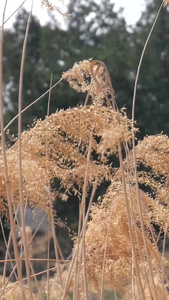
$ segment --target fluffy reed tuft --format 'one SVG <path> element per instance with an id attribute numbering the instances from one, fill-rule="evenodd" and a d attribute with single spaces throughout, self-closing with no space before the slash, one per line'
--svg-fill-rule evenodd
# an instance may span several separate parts
<path id="1" fill-rule="evenodd" d="M 118 153 L 118 144 L 122 142 L 129 142 L 131 139 L 131 123 L 123 111 L 120 112 L 113 109 L 110 105 L 107 107 L 102 105 L 104 101 L 114 101 L 114 92 L 112 89 L 108 72 L 105 65 L 101 62 L 88 60 L 84 61 L 74 65 L 72 69 L 63 74 L 63 79 L 67 79 L 69 83 L 75 90 L 86 92 L 92 97 L 93 105 L 69 109 L 65 111 L 60 111 L 50 116 L 43 121 L 38 121 L 34 128 L 22 134 L 22 158 L 23 180 L 23 191 L 24 199 L 33 205 L 42 209 L 47 209 L 49 197 L 53 200 L 58 194 L 64 199 L 66 194 L 73 192 L 79 196 L 81 195 L 84 180 L 86 165 L 86 159 L 88 151 L 90 136 L 92 132 L 92 153 L 88 173 L 88 183 L 87 188 L 93 184 L 97 173 L 98 179 L 98 184 L 105 180 L 111 180 L 112 170 L 111 166 L 105 164 L 105 158 L 113 153 Z M 19 196 L 18 188 L 19 184 L 18 159 L 18 143 L 16 142 L 13 147 L 7 150 L 7 157 L 9 172 L 9 177 L 13 201 L 17 203 Z M 6 195 L 2 156 L 0 156 L 0 194 L 4 200 Z M 56 177 L 60 182 L 60 188 L 65 190 L 64 196 L 57 191 L 50 192 L 52 186 Z"/>
<path id="2" fill-rule="evenodd" d="M 64 73 L 63 72 L 62 78 L 67 80 L 68 81 L 70 86 L 78 92 L 87 92 L 88 94 L 87 99 L 90 95 L 93 105 L 103 105 L 104 99 L 109 97 L 113 103 L 114 101 L 114 90 L 113 90 L 111 85 L 108 71 L 106 67 L 103 62 L 97 61 L 93 61 L 90 59 L 88 60 L 84 60 L 78 63 L 75 63 L 72 69 Z"/>
<path id="3" fill-rule="evenodd" d="M 22 181 L 24 202 L 48 211 L 50 201 L 55 199 L 59 195 L 63 200 L 67 200 L 67 195 L 72 192 L 80 197 L 85 198 L 82 191 L 86 194 L 95 181 L 99 184 L 105 181 L 112 181 L 100 204 L 93 205 L 85 236 L 79 230 L 77 248 L 76 268 L 71 270 L 70 279 L 66 284 L 66 291 L 73 277 L 79 261 L 79 281 L 75 276 L 75 280 L 80 283 L 78 287 L 83 300 L 83 277 L 87 276 L 88 287 L 101 297 L 102 287 L 116 290 L 129 299 L 132 297 L 130 293 L 132 286 L 136 300 L 142 286 L 146 286 L 143 292 L 148 300 L 153 295 L 155 288 L 159 291 L 163 290 L 167 300 L 167 292 L 163 284 L 165 275 L 162 271 L 165 266 L 166 262 L 159 252 L 157 246 L 159 237 L 153 227 L 158 226 L 159 231 L 168 234 L 169 214 L 169 159 L 168 155 L 169 149 L 169 140 L 167 136 L 161 135 L 147 137 L 137 145 L 136 152 L 139 189 L 135 179 L 135 166 L 133 160 L 133 153 L 129 149 L 129 145 L 132 138 L 132 126 L 124 111 L 119 112 L 115 107 L 114 94 L 107 69 L 103 63 L 98 61 L 86 60 L 74 65 L 72 69 L 64 73 L 62 77 L 67 80 L 72 87 L 79 92 L 87 92 L 86 105 L 90 96 L 93 105 L 73 108 L 64 111 L 60 111 L 48 117 L 43 121 L 38 121 L 34 127 L 23 133 L 21 138 L 22 150 Z M 18 146 L 17 142 L 6 151 L 9 174 L 9 180 L 13 203 L 18 203 L 19 198 Z M 0 153 L 0 205 L 5 212 L 5 202 L 7 195 L 5 185 L 5 178 L 2 154 Z M 109 163 L 109 159 L 112 153 L 120 157 L 120 166 L 118 170 Z M 53 293 L 53 286 L 58 288 L 54 297 L 62 297 L 57 293 L 64 293 L 55 281 L 45 293 Z M 81 250 L 84 246 L 85 250 L 85 259 L 81 262 Z M 58 190 L 53 190 L 56 178 L 60 184 Z M 125 160 L 122 159 L 121 151 L 122 145 L 126 156 Z M 138 203 L 140 197 L 142 212 L 141 216 Z M 88 153 L 91 146 L 90 160 L 88 160 Z M 83 273 L 85 263 L 86 274 Z M 89 145 L 91 136 L 91 145 Z"/>
<path id="4" fill-rule="evenodd" d="M 164 6 L 169 6 L 169 0 L 164 0 Z"/>
<path id="5" fill-rule="evenodd" d="M 86 234 L 86 268 L 88 276 L 88 281 L 92 289 L 98 292 L 100 290 L 101 284 L 105 251 L 105 239 L 108 234 L 106 249 L 106 257 L 104 273 L 104 287 L 110 289 L 114 289 L 125 294 L 126 290 L 131 291 L 131 283 L 133 279 L 132 268 L 134 269 L 131 243 L 130 239 L 127 215 L 125 200 L 124 187 L 121 181 L 121 172 L 119 169 L 114 176 L 101 204 L 93 207 L 91 215 L 91 220 L 88 224 L 88 228 Z M 166 295 L 168 295 L 163 285 L 163 278 L 161 272 L 160 259 L 165 265 L 165 260 L 161 256 L 155 246 L 159 239 L 158 232 L 166 232 L 168 235 L 169 223 L 169 199 L 168 195 L 169 179 L 169 163 L 168 159 L 169 143 L 169 139 L 167 136 L 159 135 L 147 137 L 136 146 L 136 153 L 138 165 L 138 178 L 140 186 L 139 192 L 142 204 L 143 218 L 148 249 L 152 264 L 153 272 L 156 276 L 155 285 L 158 291 L 164 290 Z M 124 162 L 124 166 L 127 189 L 127 194 L 133 227 L 133 235 L 136 254 L 142 279 L 146 286 L 148 291 L 145 292 L 146 299 L 151 299 L 151 293 L 153 288 L 150 280 L 149 285 L 145 278 L 145 273 L 149 274 L 146 258 L 142 232 L 140 224 L 140 217 L 137 202 L 137 194 L 134 179 L 134 171 L 132 161 L 132 153 L 128 155 L 128 161 L 130 158 L 130 169 L 126 158 Z M 155 224 L 159 229 L 157 233 L 153 230 Z M 135 288 L 136 295 L 138 292 L 136 283 Z M 151 188 L 147 192 L 147 187 Z M 133 298 L 128 295 L 128 299 Z M 139 295 L 135 298 L 139 300 Z"/>
<path id="6" fill-rule="evenodd" d="M 130 126 L 130 122 L 123 113 L 116 112 L 111 108 L 92 106 L 88 107 L 80 107 L 58 112 L 54 114 L 42 121 L 38 121 L 34 128 L 22 134 L 22 157 L 23 179 L 23 192 L 25 200 L 38 207 L 45 209 L 48 202 L 48 192 L 49 184 L 53 184 L 54 178 L 58 178 L 61 182 L 61 187 L 63 187 L 68 194 L 71 190 L 76 194 L 81 194 L 83 184 L 86 165 L 86 157 L 88 149 L 89 139 L 91 132 L 93 132 L 92 149 L 93 153 L 93 157 L 90 162 L 88 178 L 88 184 L 91 185 L 97 173 L 99 178 L 99 184 L 104 180 L 110 180 L 112 171 L 110 166 L 104 164 L 95 159 L 94 153 L 99 153 L 104 150 L 105 154 L 108 149 L 105 147 L 107 138 L 107 131 L 112 132 L 112 142 L 106 145 L 109 149 L 111 145 L 111 152 L 117 152 L 117 139 L 114 138 L 119 134 L 121 140 L 128 140 L 132 136 L 127 133 Z M 18 196 L 18 184 L 19 180 L 18 169 L 18 143 L 16 142 L 11 148 L 7 150 L 7 157 L 9 172 L 9 178 L 13 200 L 17 202 Z M 3 161 L 0 157 L 0 195 L 5 199 L 6 193 L 3 168 Z M 114 133 L 113 128 L 115 127 L 116 133 Z M 100 144 L 97 140 L 101 139 Z M 54 191 L 52 196 L 55 197 Z"/>
<path id="7" fill-rule="evenodd" d="M 164 285 L 163 282 L 163 277 L 158 274 L 159 275 L 154 275 L 154 280 L 157 292 L 157 299 L 160 300 L 162 299 L 167 300 L 169 299 L 169 296 L 167 290 Z M 143 277 L 141 278 L 144 289 L 145 299 L 148 300 L 153 300 L 152 295 L 150 291 L 150 287 L 146 280 L 145 281 L 145 277 Z M 129 286 L 127 289 L 126 293 L 123 296 L 123 300 L 126 300 L 133 299 L 132 290 L 132 286 Z M 135 300 L 140 300 L 140 294 L 139 290 L 137 286 L 135 286 L 133 292 L 135 296 L 134 297 Z"/>
<path id="8" fill-rule="evenodd" d="M 20 299 L 21 295 L 21 293 L 20 288 L 18 283 L 9 283 L 5 289 L 5 290 L 1 299 L 6 300 L 16 300 Z M 25 284 L 24 289 L 24 294 L 25 300 L 31 300 L 28 288 Z M 33 294 L 33 298 L 31 299 L 36 300 L 37 300 L 37 298 L 35 294 Z M 3 278 L 1 275 L 0 278 L 0 283 L 2 279 L 3 282 Z M 3 288 L 3 285 L 0 284 L 1 288 Z"/>

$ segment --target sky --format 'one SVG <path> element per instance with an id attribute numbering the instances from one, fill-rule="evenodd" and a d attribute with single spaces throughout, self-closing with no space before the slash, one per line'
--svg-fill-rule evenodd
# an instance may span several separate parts
<path id="1" fill-rule="evenodd" d="M 115 9 L 117 10 L 121 7 L 125 8 L 124 9 L 123 14 L 128 24 L 129 25 L 133 25 L 138 20 L 140 16 L 142 11 L 144 10 L 145 0 L 114 0 L 115 5 Z M 43 25 L 48 21 L 49 21 L 48 9 L 46 7 L 42 7 L 41 2 L 41 0 L 34 0 L 33 10 L 33 14 L 39 19 L 41 24 Z M 7 4 L 6 15 L 5 19 L 6 19 L 25 1 L 23 0 L 8 0 Z M 62 10 L 60 11 L 66 12 L 66 7 L 68 3 L 68 0 L 50 0 L 51 3 L 54 4 Z M 6 1 L 7 0 L 0 0 L 0 27 L 2 23 L 2 18 L 4 5 Z M 54 14 L 57 20 L 62 24 L 64 23 L 64 16 L 61 16 L 56 10 Z M 26 1 L 23 6 L 29 11 L 31 6 L 32 0 L 26 0 Z M 15 15 L 4 25 L 8 28 L 10 28 L 15 19 Z"/>

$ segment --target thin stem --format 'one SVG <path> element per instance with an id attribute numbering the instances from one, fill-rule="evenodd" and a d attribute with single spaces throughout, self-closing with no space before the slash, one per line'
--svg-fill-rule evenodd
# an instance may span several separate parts
<path id="1" fill-rule="evenodd" d="M 81 238 L 83 234 L 86 230 L 87 223 L 91 207 L 91 206 L 93 202 L 96 191 L 97 186 L 98 182 L 98 176 L 96 176 L 96 178 L 92 191 L 87 211 L 83 225 L 80 235 L 80 239 Z M 73 267 L 75 260 L 76 256 L 77 258 L 77 252 L 78 250 L 77 243 L 73 253 L 73 257 L 72 258 L 70 267 L 69 272 L 65 286 L 64 291 L 64 292 L 62 300 L 64 300 L 68 292 L 70 284 L 72 271 L 73 271 Z"/>
<path id="2" fill-rule="evenodd" d="M 163 0 L 162 2 L 156 16 L 148 36 L 143 49 L 138 66 L 137 71 L 134 88 L 133 98 L 132 111 L 132 133 L 133 153 L 133 159 L 134 163 L 135 175 L 134 173 L 136 186 L 137 199 L 139 211 L 141 225 L 143 236 L 144 243 L 147 259 L 148 264 L 150 273 L 150 277 L 152 282 L 155 298 L 156 300 L 157 298 L 157 294 L 154 282 L 153 274 L 150 260 L 147 246 L 145 234 L 143 219 L 142 212 L 142 206 L 140 197 L 138 181 L 137 168 L 136 160 L 135 143 L 135 134 L 134 130 L 135 124 L 135 110 L 136 96 L 138 81 L 141 67 L 144 55 L 149 41 L 154 28 L 158 18 L 161 10 L 163 6 Z"/>
<path id="3" fill-rule="evenodd" d="M 11 193 L 10 186 L 9 178 L 7 161 L 6 152 L 5 138 L 4 127 L 4 118 L 3 113 L 4 109 L 3 88 L 3 49 L 4 29 L 4 23 L 5 13 L 7 2 L 6 0 L 3 13 L 3 17 L 2 26 L 0 33 L 0 114 L 1 134 L 1 141 L 2 151 L 4 166 L 5 178 L 5 182 L 7 194 L 7 199 L 9 211 L 9 216 L 11 227 L 14 250 L 15 255 L 18 274 L 19 280 L 20 289 L 21 297 L 23 300 L 25 299 L 24 295 L 24 291 L 22 279 L 22 275 L 19 262 L 19 256 L 17 247 L 16 234 L 15 225 L 13 215 L 13 209 Z"/>
<path id="4" fill-rule="evenodd" d="M 132 228 L 132 224 L 131 219 L 130 210 L 127 193 L 125 177 L 124 173 L 123 162 L 122 156 L 120 142 L 118 146 L 119 157 L 121 173 L 123 186 L 124 190 L 124 194 L 126 206 L 127 215 L 129 230 L 131 244 L 132 252 L 134 259 L 135 267 L 138 280 L 140 293 L 139 292 L 141 299 L 145 299 L 144 292 L 142 284 L 140 275 L 140 271 L 138 262 L 135 247 L 134 240 L 134 236 Z"/>
<path id="5" fill-rule="evenodd" d="M 103 300 L 104 284 L 104 276 L 105 272 L 106 260 L 106 256 L 107 250 L 108 240 L 110 229 L 110 221 L 109 219 L 107 233 L 106 237 L 105 246 L 103 261 L 102 273 L 101 284 L 100 300 Z M 111 220 L 111 217 L 110 218 Z"/>
<path id="6" fill-rule="evenodd" d="M 134 257 L 132 252 L 132 294 L 133 300 L 135 300 L 135 289 L 134 286 L 135 288 L 134 274 Z"/>
<path id="7" fill-rule="evenodd" d="M 134 170 L 131 166 L 131 162 L 130 164 L 131 159 L 130 154 L 127 143 L 123 143 L 123 144 L 125 151 L 126 155 L 127 169 L 127 182 L 129 182 L 128 186 L 129 190 L 129 197 L 131 209 L 131 217 L 133 228 L 135 232 L 137 245 L 139 252 L 140 257 L 143 262 L 143 259 L 144 261 L 142 252 L 141 250 L 140 241 L 138 235 L 138 228 L 136 224 L 136 220 L 134 211 L 134 207 L 133 202 L 131 188 L 130 182 L 133 182 L 132 178 L 134 171 Z M 147 281 L 147 284 L 151 295 L 150 285 L 149 284 L 149 279 L 146 271 L 142 271 L 145 273 L 145 277 Z M 132 266 L 134 261 L 133 258 L 133 253 L 132 255 Z M 132 273 L 134 276 L 133 271 L 133 266 L 132 269 Z M 134 285 L 134 281 L 132 279 L 133 283 Z M 134 299 L 134 295 L 133 293 L 133 297 Z M 133 291 L 134 293 L 134 288 Z M 130 173 L 129 171 L 130 169 Z"/>
<path id="8" fill-rule="evenodd" d="M 147 46 L 149 42 L 150 38 L 155 26 L 158 19 L 160 13 L 163 6 L 163 0 L 162 2 L 156 16 L 152 26 L 145 43 L 142 51 L 138 66 L 135 80 L 134 89 L 133 97 L 132 112 L 132 125 L 134 130 L 135 110 L 136 97 L 138 81 L 141 67 L 142 63 L 145 53 Z"/>
<path id="9" fill-rule="evenodd" d="M 61 77 L 59 81 L 58 81 L 49 89 L 39 97 L 36 99 L 21 111 L 21 115 L 22 114 L 30 108 L 40 100 L 47 94 L 49 93 L 49 91 L 56 87 L 63 79 Z M 18 114 L 12 119 L 11 120 L 4 128 L 4 131 L 6 131 L 15 120 L 18 119 L 19 114 Z M 0 135 L 1 137 L 1 133 Z"/>
<path id="10" fill-rule="evenodd" d="M 32 278 L 34 278 L 36 275 L 36 277 L 43 274 L 47 273 L 47 270 L 43 270 L 43 271 L 38 272 L 31 275 L 29 276 Z M 16 282 L 9 284 L 8 287 L 9 288 L 19 283 L 18 282 L 17 280 Z M 56 266 L 51 268 L 50 267 L 49 271 L 56 271 L 57 267 Z M 63 291 L 62 287 L 58 284 L 55 282 L 56 285 Z M 27 277 L 26 277 L 21 280 L 25 281 L 27 280 Z M 25 299 L 26 298 L 21 298 L 21 300 Z M 2 289 L 3 288 L 0 288 L 0 292 Z"/>
<path id="11" fill-rule="evenodd" d="M 81 256 L 81 254 L 79 254 L 80 239 L 80 235 L 82 227 L 83 221 L 84 223 L 84 218 L 86 206 L 86 202 L 87 186 L 88 176 L 90 160 L 91 153 L 92 147 L 92 131 L 91 134 L 89 143 L 89 147 L 87 156 L 87 160 L 85 174 L 84 182 L 83 186 L 83 190 L 82 199 L 79 210 L 79 221 L 78 228 L 77 247 L 77 251 L 75 267 L 74 278 L 74 287 L 73 300 L 76 300 L 77 298 L 77 294 L 79 278 L 79 274 L 78 270 L 79 270 L 78 266 L 78 262 Z M 84 281 L 85 298 L 87 299 L 87 291 L 86 278 Z M 83 267 L 84 272 L 85 270 L 85 260 L 83 260 L 84 264 Z M 82 240 L 82 247 L 84 250 L 84 245 Z M 83 233 L 83 240 L 85 239 L 85 235 Z M 83 275 L 86 276 L 86 274 Z"/>
<path id="12" fill-rule="evenodd" d="M 50 84 L 49 94 L 48 101 L 47 115 L 48 116 L 49 116 L 50 110 L 51 94 L 52 88 L 51 90 L 53 78 L 53 73 L 51 73 Z"/>
<path id="13" fill-rule="evenodd" d="M 48 242 L 47 257 L 47 300 L 49 300 L 49 266 L 50 258 L 49 260 L 50 252 L 50 227 L 48 227 Z"/>
<path id="14" fill-rule="evenodd" d="M 115 300 L 119 300 L 117 299 L 117 295 L 114 289 L 114 296 Z"/>
<path id="15" fill-rule="evenodd" d="M 50 186 L 48 184 L 48 191 L 49 203 L 51 222 L 52 233 L 53 237 L 54 245 L 56 260 L 58 276 L 59 276 L 60 285 L 62 288 L 62 283 L 61 270 L 59 260 L 59 255 L 58 251 L 59 247 L 58 242 L 55 231 L 54 220 L 54 215 L 52 206 L 52 202 L 50 190 Z"/>
<path id="16" fill-rule="evenodd" d="M 26 0 L 24 1 L 23 1 L 21 5 L 19 5 L 15 11 L 5 20 L 3 22 L 1 26 L 0 27 L 1 30 L 2 26 L 4 26 L 11 18 L 25 3 L 27 0 Z"/>
<path id="17" fill-rule="evenodd" d="M 11 258 L 10 252 L 9 250 L 11 242 L 11 233 L 8 241 L 8 243 L 7 243 L 4 230 L 1 218 L 0 219 L 0 224 L 3 238 L 6 250 L 5 256 L 6 257 L 4 258 L 9 257 L 10 260 Z M 4 260 L 3 275 L 3 281 L 2 281 L 4 285 L 6 272 L 7 263 L 6 265 L 6 260 Z M 12 260 L 10 261 L 12 269 L 14 268 L 13 262 Z M 17 279 L 17 275 L 15 271 L 14 273 L 16 281 Z"/>
<path id="18" fill-rule="evenodd" d="M 23 242 L 23 245 L 25 253 L 25 257 L 26 275 L 27 273 L 29 291 L 31 299 L 33 300 L 33 299 L 32 285 L 30 276 L 29 257 L 28 247 L 27 245 L 28 243 L 26 235 L 26 227 L 24 209 L 24 198 L 23 194 L 22 177 L 22 147 L 21 143 L 22 125 L 22 113 L 21 115 L 22 107 L 22 103 L 23 85 L 24 67 L 26 54 L 26 50 L 31 20 L 32 14 L 33 1 L 32 0 L 32 5 L 27 24 L 25 36 L 23 46 L 21 62 L 20 75 L 19 89 L 18 104 L 18 147 L 19 155 L 18 153 L 19 163 L 19 185 L 20 205 L 21 215 L 22 231 L 21 238 Z"/>

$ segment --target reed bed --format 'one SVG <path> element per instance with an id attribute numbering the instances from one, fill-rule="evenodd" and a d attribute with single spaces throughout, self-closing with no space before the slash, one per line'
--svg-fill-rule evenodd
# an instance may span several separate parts
<path id="1" fill-rule="evenodd" d="M 37 121 L 26 131 L 22 132 L 22 115 L 30 106 L 22 111 L 22 88 L 25 54 L 31 16 L 30 12 L 23 46 L 20 79 L 18 115 L 10 124 L 18 118 L 18 137 L 14 145 L 8 148 L 5 139 L 6 131 L 8 126 L 4 127 L 2 82 L 3 84 L 3 25 L 1 29 L 0 56 L 0 97 L 1 129 L 0 168 L 0 201 L 1 217 L 5 216 L 9 220 L 11 231 L 8 241 L 4 238 L 6 250 L 3 273 L 0 282 L 0 299 L 88 299 L 94 294 L 97 299 L 104 299 L 104 290 L 111 291 L 115 299 L 157 300 L 169 299 L 168 288 L 168 262 L 165 256 L 165 246 L 169 225 L 169 138 L 165 135 L 148 136 L 135 145 L 137 132 L 134 114 L 138 79 L 141 65 L 152 30 L 149 35 L 145 44 L 138 68 L 134 90 L 133 101 L 132 120 L 128 118 L 124 109 L 119 110 L 115 100 L 115 94 L 107 67 L 102 61 L 88 59 L 74 64 L 73 68 L 62 74 L 61 80 L 67 80 L 70 86 L 78 92 L 85 92 L 84 105 L 57 112 L 51 115 L 47 114 L 46 119 Z M 73 243 L 72 253 L 69 258 L 64 259 L 55 231 L 55 225 L 61 225 L 57 219 L 57 213 L 54 209 L 54 203 L 60 198 L 64 201 L 68 201 L 71 194 L 79 198 L 79 210 L 78 233 L 72 237 Z M 26 213 L 27 206 L 45 212 L 34 233 L 26 223 Z M 35 242 L 35 237 L 44 217 L 48 222 L 48 231 L 39 246 Z M 105 181 L 110 183 L 104 195 L 94 202 L 97 189 Z M 34 268 L 34 260 L 46 261 L 46 268 L 41 272 L 36 272 Z M 53 239 L 54 259 L 50 259 L 50 243 Z M 44 242 L 47 250 L 46 256 L 39 258 L 38 254 L 44 248 Z M 152 27 L 153 28 L 160 12 L 162 5 L 167 6 L 169 1 L 164 1 L 160 7 Z M 49 1 L 41 1 L 51 10 L 56 9 Z M 118 167 L 113 165 L 112 156 L 118 158 Z M 161 253 L 158 246 L 162 236 L 163 249 Z M 56 178 L 59 182 L 59 189 L 53 189 Z M 10 273 L 7 277 L 7 268 L 10 264 Z M 49 277 L 51 271 L 55 272 L 53 278 Z M 41 98 L 41 96 L 31 104 L 33 105 Z M 13 256 L 11 252 L 11 244 L 13 248 Z M 40 281 L 38 275 L 43 275 Z M 53 89 L 51 84 L 49 92 Z M 20 221 L 18 216 L 20 212 Z"/>

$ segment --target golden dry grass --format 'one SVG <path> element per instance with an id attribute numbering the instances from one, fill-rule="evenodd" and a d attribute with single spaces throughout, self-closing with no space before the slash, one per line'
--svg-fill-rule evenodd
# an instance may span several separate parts
<path id="1" fill-rule="evenodd" d="M 38 121 L 34 128 L 22 134 L 22 159 L 23 181 L 23 189 L 25 201 L 29 201 L 31 204 L 43 209 L 46 209 L 48 205 L 48 193 L 49 183 L 52 184 L 54 178 L 60 179 L 62 187 L 64 187 L 66 193 L 72 190 L 76 193 L 81 194 L 83 184 L 86 165 L 86 157 L 88 149 L 90 133 L 93 132 L 92 147 L 92 151 L 100 155 L 103 162 L 98 163 L 93 157 L 90 162 L 88 177 L 88 184 L 91 185 L 98 173 L 99 183 L 105 180 L 110 180 L 111 176 L 111 170 L 109 166 L 104 163 L 106 156 L 111 153 L 116 153 L 118 148 L 118 142 L 131 140 L 131 134 L 129 130 L 131 126 L 130 122 L 124 113 L 116 112 L 111 108 L 96 106 L 88 106 L 86 107 L 79 107 L 58 112 L 50 116 L 43 121 Z M 8 164 L 10 185 L 13 198 L 13 202 L 18 202 L 19 193 L 18 188 L 19 184 L 18 163 L 18 144 L 16 141 L 15 145 L 7 150 L 7 160 Z M 6 198 L 6 191 L 3 167 L 3 160 L 1 156 L 0 161 L 0 193 L 2 197 Z M 99 144 L 96 137 L 102 138 Z M 59 194 L 58 190 L 55 194 Z M 53 197 L 56 197 L 53 192 Z"/>
<path id="2" fill-rule="evenodd" d="M 49 295 L 49 299 L 55 298 L 64 300 L 70 289 L 80 298 L 85 299 L 87 293 L 85 283 L 89 290 L 97 293 L 100 300 L 102 296 L 102 289 L 116 290 L 122 294 L 125 299 L 132 299 L 134 293 L 136 299 L 152 299 L 160 300 L 161 292 L 167 300 L 168 296 L 164 283 L 167 279 L 165 272 L 166 261 L 159 251 L 157 246 L 159 238 L 158 234 L 154 229 L 154 225 L 158 227 L 159 231 L 168 234 L 169 198 L 169 140 L 167 136 L 161 135 L 147 137 L 136 146 L 136 152 L 137 166 L 134 165 L 132 145 L 132 122 L 127 117 L 124 111 L 117 111 L 114 99 L 114 94 L 107 69 L 102 62 L 87 60 L 74 65 L 71 70 L 63 74 L 63 78 L 68 80 L 69 84 L 78 91 L 87 92 L 86 105 L 90 96 L 93 104 L 57 112 L 48 117 L 43 121 L 38 121 L 34 127 L 23 133 L 21 137 L 22 159 L 22 182 L 24 201 L 48 212 L 52 202 L 59 196 L 65 201 L 70 193 L 77 194 L 82 201 L 79 213 L 80 217 L 78 237 L 75 241 L 73 256 L 71 266 L 59 269 L 58 262 L 56 276 L 45 288 L 44 293 Z M 6 150 L 10 189 L 14 207 L 19 201 L 18 141 L 12 147 Z M 97 180 L 97 185 L 105 181 L 112 181 L 102 200 L 91 207 L 90 221 L 85 220 L 85 196 L 89 190 L 89 187 L 93 187 Z M 2 154 L 0 154 L 0 191 L 2 212 L 7 214 L 5 203 L 7 196 Z M 112 154 L 117 156 L 120 161 L 120 169 L 114 168 L 108 160 Z M 56 191 L 51 189 L 56 177 L 60 182 L 60 189 Z M 122 159 L 122 148 L 126 157 Z M 136 179 L 136 173 L 138 177 L 138 187 Z M 19 295 L 16 287 L 16 297 Z M 64 188 L 64 194 L 60 193 Z"/>

